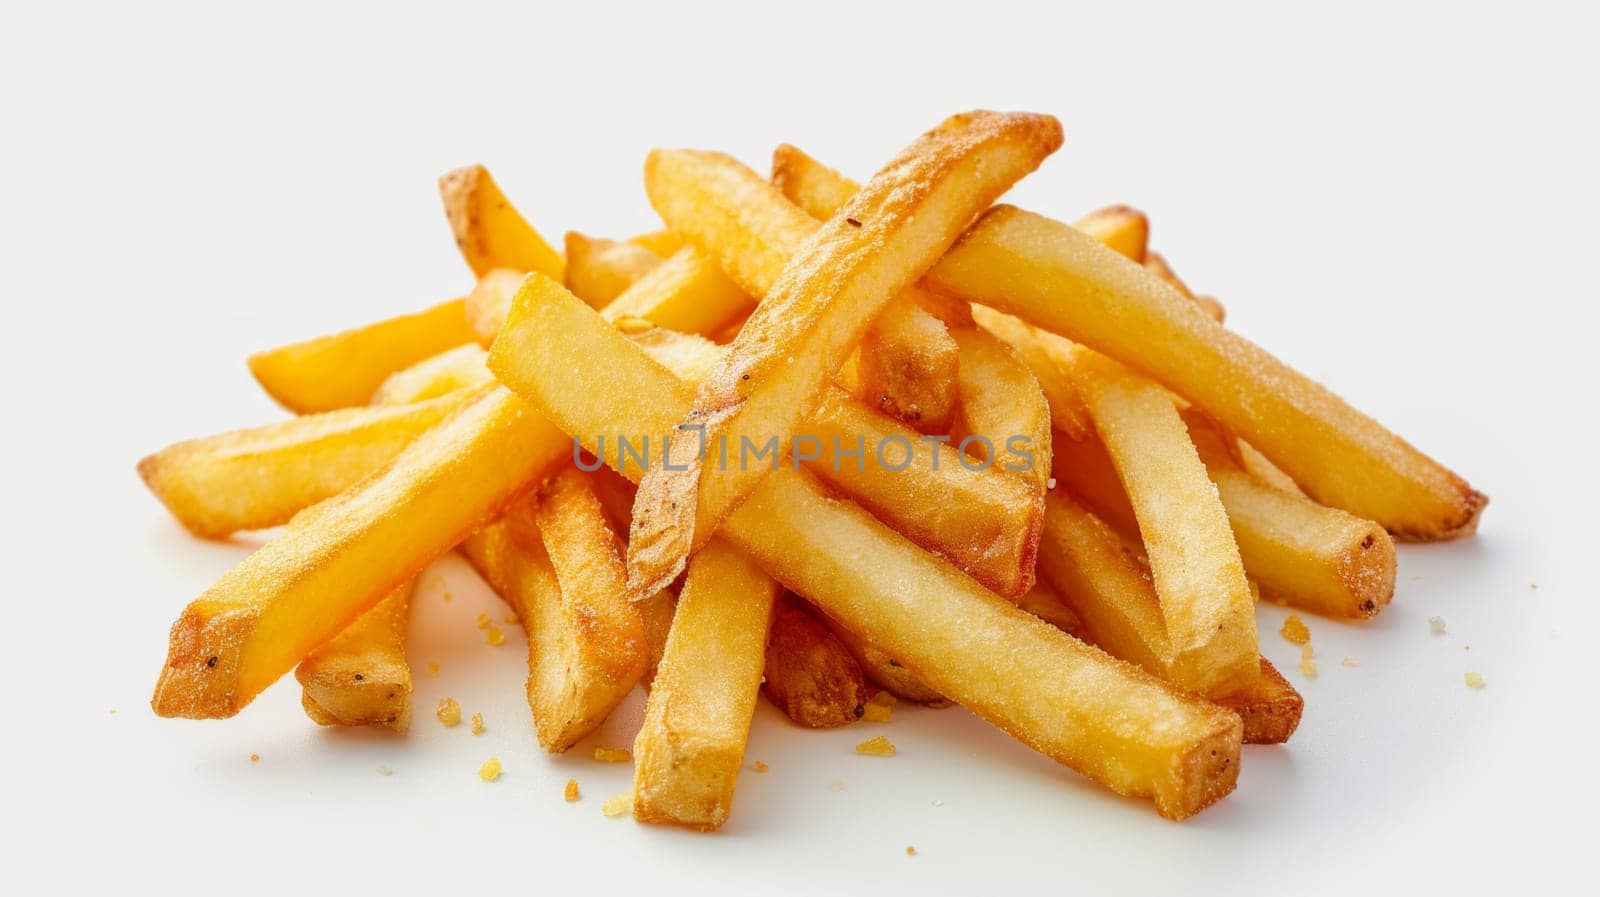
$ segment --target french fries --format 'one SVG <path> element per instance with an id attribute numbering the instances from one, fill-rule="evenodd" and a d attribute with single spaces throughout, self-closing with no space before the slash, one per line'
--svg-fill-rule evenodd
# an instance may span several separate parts
<path id="1" fill-rule="evenodd" d="M 955 117 L 922 137 L 855 195 L 790 261 L 735 340 L 731 352 L 703 383 L 685 424 L 701 428 L 706 445 L 739 445 L 752 437 L 758 444 L 771 434 L 786 440 L 882 306 L 938 257 L 971 218 L 1062 143 L 1060 125 L 1051 117 L 978 113 Z M 629 586 L 639 596 L 655 591 L 681 573 L 687 558 L 762 478 L 760 470 L 708 468 L 692 451 L 680 470 L 665 462 L 653 467 L 640 486 L 629 543 Z M 676 228 L 680 204 L 700 191 L 670 181 L 671 155 L 656 151 L 647 167 L 647 188 L 658 211 Z"/>
<path id="2" fill-rule="evenodd" d="M 988 461 L 1003 470 L 1011 471 L 1035 487 L 1036 504 L 1042 505 L 1044 490 L 1050 477 L 1051 423 L 1047 401 L 1032 373 L 998 340 L 982 329 L 957 330 L 953 335 L 960 352 L 960 367 L 957 382 L 961 406 L 961 436 L 956 442 L 961 451 Z"/>
<path id="3" fill-rule="evenodd" d="M 1146 258 L 1149 235 L 1149 221 L 1145 214 L 1127 205 L 1113 205 L 1092 212 L 1075 221 L 1074 227 L 1127 258 L 1143 263 Z"/>
<path id="4" fill-rule="evenodd" d="M 503 268 L 525 273 L 536 272 L 558 279 L 564 275 L 562 258 L 510 203 L 485 167 L 473 165 L 446 172 L 439 180 L 440 195 L 458 247 L 475 276 L 482 277 L 491 270 Z"/>
<path id="5" fill-rule="evenodd" d="M 949 433 L 958 405 L 957 378 L 959 362 L 958 348 L 944 322 L 907 302 L 890 302 L 861 339 L 855 392 L 865 401 L 923 433 L 938 434 Z"/>
<path id="6" fill-rule="evenodd" d="M 248 361 L 249 369 L 266 392 L 288 410 L 301 414 L 329 411 L 365 404 L 391 374 L 477 338 L 466 320 L 464 299 L 456 299 L 416 313 L 251 355 Z"/>
<path id="7" fill-rule="evenodd" d="M 629 243 L 645 248 L 661 259 L 669 258 L 685 246 L 683 238 L 669 229 L 662 229 L 637 235 L 628 239 Z"/>
<path id="8" fill-rule="evenodd" d="M 1122 794 L 1151 798 L 1160 813 L 1172 819 L 1190 816 L 1232 791 L 1237 777 L 1242 727 L 1238 717 L 1103 654 L 985 590 L 954 567 L 923 551 L 848 502 L 827 496 L 804 474 L 782 468 L 763 479 L 752 496 L 731 514 L 722 532 L 780 582 L 808 598 L 826 614 L 900 660 L 928 685 L 1035 748 Z M 664 432 L 688 410 L 692 393 L 574 297 L 557 290 L 521 291 L 490 358 L 491 370 L 533 402 L 546 417 L 581 440 L 595 433 Z M 569 351 L 605 371 L 606 388 L 597 390 L 591 376 L 567 361 Z M 639 476 L 638 468 L 622 465 L 620 472 Z"/>
<path id="9" fill-rule="evenodd" d="M 685 246 L 663 263 L 641 277 L 620 294 L 603 310 L 608 320 L 639 318 L 673 330 L 711 336 L 747 315 L 757 303 L 725 274 L 714 260 L 694 246 Z"/>
<path id="10" fill-rule="evenodd" d="M 177 443 L 142 459 L 136 468 L 149 489 L 188 530 L 203 538 L 223 538 L 236 531 L 268 528 L 286 523 L 299 511 L 339 493 L 389 461 L 420 435 L 471 402 L 472 395 L 462 392 L 404 406 L 352 408 L 303 416 L 281 422 Z"/>
<path id="11" fill-rule="evenodd" d="M 628 242 L 591 238 L 576 232 L 568 232 L 565 237 L 566 270 L 565 281 L 566 287 L 595 308 L 604 308 L 636 281 L 662 263 L 662 258 L 644 247 Z"/>
<path id="12" fill-rule="evenodd" d="M 487 353 L 480 345 L 469 343 L 446 351 L 395 373 L 386 378 L 371 398 L 370 404 L 377 405 L 407 404 L 422 401 L 488 382 L 493 378 L 486 366 Z"/>
<path id="13" fill-rule="evenodd" d="M 525 273 L 510 269 L 500 268 L 491 270 L 482 275 L 473 289 L 464 300 L 464 313 L 480 345 L 486 348 L 492 343 L 509 309 L 512 298 L 526 277 Z"/>
<path id="14" fill-rule="evenodd" d="M 903 699 L 931 705 L 943 706 L 949 703 L 945 698 L 920 680 L 900 662 L 886 652 L 867 642 L 829 618 L 826 621 L 834 635 L 855 657 L 863 673 L 875 684 Z"/>
<path id="15" fill-rule="evenodd" d="M 1168 392 L 1113 363 L 1092 359 L 1078 366 L 1080 389 L 1132 506 L 1149 559 L 1172 652 L 1171 675 L 1177 684 L 1211 698 L 1232 693 L 1258 675 L 1258 652 L 1252 593 L 1221 502 Z"/>
<path id="16" fill-rule="evenodd" d="M 999 206 L 989 211 L 923 279 L 930 286 L 1004 311 L 1085 345 L 1129 366 L 1179 394 L 1265 454 L 1317 501 L 1378 522 L 1397 537 L 1421 540 L 1452 538 L 1472 532 L 1488 497 L 1319 385 L 1209 318 L 1178 292 L 1144 269 L 1071 227 L 1013 207 Z"/>
<path id="17" fill-rule="evenodd" d="M 639 821 L 678 824 L 713 831 L 727 820 L 764 669 L 767 635 L 779 587 L 747 557 L 721 540 L 714 540 L 691 561 L 664 655 L 647 700 L 644 720 L 634 744 L 635 770 L 633 812 Z"/>
<path id="18" fill-rule="evenodd" d="M 852 654 L 820 621 L 815 618 L 792 596 L 784 595 L 774 605 L 772 623 L 766 646 L 764 692 L 796 724 L 812 728 L 836 727 L 854 722 L 861 717 L 870 696 L 862 670 Z"/>
<path id="19" fill-rule="evenodd" d="M 328 642 L 314 650 L 294 671 L 302 690 L 302 705 L 309 718 L 321 725 L 374 726 L 405 732 L 410 724 L 412 682 L 405 650 L 409 604 L 415 581 L 408 581 Z"/>

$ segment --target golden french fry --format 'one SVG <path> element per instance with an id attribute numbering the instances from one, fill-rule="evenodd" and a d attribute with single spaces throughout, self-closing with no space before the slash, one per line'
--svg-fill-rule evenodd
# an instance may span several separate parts
<path id="1" fill-rule="evenodd" d="M 860 719 L 870 696 L 862 670 L 850 650 L 792 596 L 784 595 L 775 602 L 766 648 L 764 690 L 768 698 L 796 724 L 813 728 L 826 728 L 846 725 Z"/>
<path id="2" fill-rule="evenodd" d="M 177 443 L 139 461 L 138 471 L 149 489 L 188 530 L 203 538 L 221 538 L 240 530 L 262 529 L 287 523 L 296 513 L 342 491 L 385 464 L 421 434 L 471 402 L 471 395 L 459 393 L 404 406 L 351 408 L 303 416 L 281 422 Z"/>
<path id="3" fill-rule="evenodd" d="M 1085 639 L 1083 623 L 1069 604 L 1047 583 L 1039 581 L 1017 602 L 1019 607 L 1048 622 L 1065 632 L 1079 639 Z"/>
<path id="4" fill-rule="evenodd" d="M 564 285 L 594 308 L 604 308 L 636 281 L 662 263 L 662 258 L 644 247 L 631 243 L 588 237 L 576 232 L 568 232 L 565 237 L 566 270 Z"/>
<path id="5" fill-rule="evenodd" d="M 686 245 L 665 261 L 633 283 L 603 310 L 608 320 L 639 318 L 673 330 L 710 336 L 716 334 L 748 314 L 757 303 L 724 273 L 715 260 L 692 245 Z"/>
<path id="6" fill-rule="evenodd" d="M 1078 384 L 1135 514 L 1147 553 L 1173 654 L 1171 672 L 1174 683 L 1211 698 L 1233 692 L 1258 675 L 1258 649 L 1252 596 L 1224 508 L 1168 392 L 1112 362 L 1095 358 L 1077 366 Z"/>
<path id="7" fill-rule="evenodd" d="M 731 514 L 722 532 L 777 580 L 804 596 L 844 626 L 898 659 L 925 683 L 1032 747 L 1122 794 L 1151 798 L 1160 814 L 1175 819 L 1192 815 L 1232 791 L 1237 777 L 1242 725 L 1237 715 L 1186 694 L 1083 643 L 977 585 L 959 570 L 900 537 L 860 508 L 825 493 L 805 474 L 782 468 L 764 479 L 747 501 Z M 491 369 L 566 431 L 592 445 L 592 433 L 665 432 L 688 410 L 693 393 L 569 293 L 522 292 L 490 357 Z M 552 341 L 565 347 L 561 354 L 540 351 Z M 572 356 L 589 360 L 583 367 L 570 364 Z M 621 472 L 640 475 L 636 465 Z"/>
<path id="8" fill-rule="evenodd" d="M 476 339 L 466 319 L 464 300 L 456 299 L 416 313 L 251 355 L 248 360 L 249 368 L 264 390 L 283 406 L 296 413 L 315 413 L 366 404 L 390 374 Z"/>
<path id="9" fill-rule="evenodd" d="M 670 230 L 662 229 L 637 235 L 628 239 L 629 243 L 645 248 L 661 259 L 667 259 L 682 249 L 685 244 L 681 236 Z"/>
<path id="10" fill-rule="evenodd" d="M 473 342 L 451 349 L 390 375 L 375 392 L 369 403 L 373 405 L 397 405 L 414 403 L 442 396 L 455 391 L 489 382 L 493 378 L 486 365 L 487 353 L 483 347 Z"/>
<path id="11" fill-rule="evenodd" d="M 415 580 L 401 586 L 300 662 L 294 673 L 302 688 L 302 706 L 309 717 L 318 724 L 347 726 L 370 725 L 406 732 L 410 722 L 412 682 L 406 654 L 408 607 Z"/>
<path id="12" fill-rule="evenodd" d="M 1214 321 L 1158 277 L 1070 227 L 1010 206 L 991 209 L 923 279 L 932 287 L 1002 310 L 1110 356 L 1169 388 L 1248 441 L 1290 475 L 1313 499 L 1376 521 L 1397 536 L 1415 539 L 1445 539 L 1472 532 L 1487 498 L 1461 479 L 1328 391 Z"/>
<path id="13" fill-rule="evenodd" d="M 172 627 L 168 654 L 151 702 L 159 716 L 218 718 L 233 715 L 315 649 L 497 513 L 514 496 L 571 455 L 572 441 L 502 386 L 484 386 L 463 408 L 407 445 L 388 465 L 344 492 L 297 515 L 283 533 L 246 558 L 186 607 Z"/>
<path id="14" fill-rule="evenodd" d="M 480 345 L 486 348 L 491 344 L 506 316 L 511 300 L 527 275 L 523 272 L 504 268 L 498 268 L 486 272 L 464 300 L 464 310 L 466 318 Z"/>
<path id="15" fill-rule="evenodd" d="M 969 220 L 1062 143 L 1059 122 L 1047 116 L 978 112 L 954 117 L 917 140 L 859 192 L 802 247 L 764 297 L 717 370 L 703 382 L 685 424 L 704 428 L 705 444 L 742 446 L 745 439 L 789 438 L 879 310 L 945 250 Z M 762 471 L 705 465 L 692 451 L 679 469 L 665 462 L 653 467 L 641 483 L 629 544 L 629 581 L 635 594 L 648 595 L 678 575 L 688 558 L 762 478 Z M 680 223 L 682 202 L 702 191 L 685 188 L 668 175 L 676 159 L 704 154 L 652 152 L 645 183 L 659 214 L 692 240 L 698 236 Z"/>
<path id="16" fill-rule="evenodd" d="M 986 331 L 1006 343 L 1033 375 L 1046 398 L 1053 428 L 1075 439 L 1092 430 L 1093 425 L 1076 387 L 1065 370 L 1066 358 L 1075 349 L 1070 341 L 1032 326 L 1013 316 L 982 306 L 972 306 L 971 311 L 976 323 Z"/>
<path id="17" fill-rule="evenodd" d="M 945 323 L 914 305 L 903 302 L 892 302 L 882 311 L 860 341 L 855 393 L 864 401 L 921 432 L 933 434 L 949 433 L 959 401 L 957 397 L 958 349 Z"/>
<path id="18" fill-rule="evenodd" d="M 525 273 L 536 272 L 558 279 L 563 276 L 562 258 L 510 203 L 484 166 L 472 165 L 446 172 L 439 180 L 440 193 L 458 248 L 476 276 L 481 277 L 493 269 L 506 268 Z"/>
<path id="19" fill-rule="evenodd" d="M 1221 302 L 1213 297 L 1196 295 L 1189 288 L 1176 274 L 1163 256 L 1154 252 L 1147 252 L 1142 260 L 1145 268 L 1188 298 L 1192 300 L 1211 318 L 1220 324 L 1225 320 L 1225 309 Z"/>
<path id="20" fill-rule="evenodd" d="M 714 830 L 727 820 L 763 675 L 767 635 L 779 587 L 745 555 L 722 540 L 713 540 L 691 561 L 664 655 L 647 701 L 644 720 L 634 745 L 635 770 L 633 812 L 639 821 L 682 824 L 701 830 Z"/>
<path id="21" fill-rule="evenodd" d="M 1074 227 L 1127 258 L 1143 263 L 1146 259 L 1149 234 L 1149 222 L 1145 213 L 1126 205 L 1113 205 L 1091 212 L 1074 222 Z"/>
<path id="22" fill-rule="evenodd" d="M 950 702 L 944 697 L 921 681 L 908 669 L 888 653 L 870 644 L 830 618 L 824 617 L 826 623 L 834 635 L 854 656 L 862 671 L 873 683 L 901 698 L 925 704 L 943 706 Z"/>
<path id="23" fill-rule="evenodd" d="M 960 451 L 985 459 L 1002 470 L 1011 471 L 1033 486 L 1036 503 L 1042 508 L 1043 494 L 1051 474 L 1051 419 L 1048 403 L 1033 375 L 1001 341 L 982 329 L 958 330 L 952 334 L 960 349 L 958 388 L 961 406 L 961 437 L 957 442 Z"/>

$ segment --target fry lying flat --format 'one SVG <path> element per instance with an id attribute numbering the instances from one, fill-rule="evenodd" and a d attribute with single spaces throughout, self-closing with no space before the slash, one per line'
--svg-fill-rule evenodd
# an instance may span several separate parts
<path id="1" fill-rule="evenodd" d="M 1060 126 L 1052 117 L 978 113 L 956 117 L 919 139 L 871 181 L 792 258 L 737 337 L 731 352 L 704 382 L 681 424 L 702 428 L 706 445 L 762 443 L 771 435 L 787 442 L 882 306 L 936 260 L 974 216 L 1061 144 Z M 641 484 L 630 536 L 629 560 L 630 586 L 637 595 L 650 594 L 680 573 L 687 558 L 762 478 L 762 471 L 706 465 L 694 451 L 677 468 L 664 462 L 653 467 Z"/>
<path id="2" fill-rule="evenodd" d="M 926 683 L 1036 749 L 1123 794 L 1150 798 L 1163 816 L 1183 819 L 1231 792 L 1237 779 L 1242 727 L 1238 716 L 1171 687 L 1130 665 L 1110 658 L 980 587 L 960 571 L 899 536 L 852 503 L 825 495 L 807 475 L 782 468 L 762 480 L 751 497 L 729 516 L 722 533 L 757 561 L 772 576 L 872 643 L 891 653 Z M 576 437 L 603 432 L 660 432 L 672 426 L 688 408 L 692 393 L 579 301 L 562 290 L 521 291 L 489 361 L 497 376 L 529 398 L 551 420 Z M 605 378 L 598 381 L 568 360 L 574 355 L 590 359 Z"/>

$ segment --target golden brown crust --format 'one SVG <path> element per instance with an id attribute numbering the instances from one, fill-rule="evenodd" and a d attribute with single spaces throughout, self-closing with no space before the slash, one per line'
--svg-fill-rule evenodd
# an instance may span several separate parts
<path id="1" fill-rule="evenodd" d="M 1279 744 L 1287 742 L 1299 725 L 1304 707 L 1304 699 L 1272 664 L 1263 657 L 1260 661 L 1260 677 L 1238 692 L 1220 699 L 1216 703 L 1239 714 L 1243 723 L 1243 741 L 1248 744 Z"/>
<path id="2" fill-rule="evenodd" d="M 775 603 L 772 623 L 767 642 L 764 690 L 768 698 L 797 724 L 813 728 L 837 727 L 854 722 L 863 715 L 869 693 L 860 666 L 846 647 L 791 595 L 784 595 Z"/>

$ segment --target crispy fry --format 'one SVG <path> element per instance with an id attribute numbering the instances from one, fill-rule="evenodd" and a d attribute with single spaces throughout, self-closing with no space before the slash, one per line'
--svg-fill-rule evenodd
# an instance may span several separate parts
<path id="1" fill-rule="evenodd" d="M 793 596 L 785 595 L 776 601 L 766 647 L 764 691 L 769 699 L 797 724 L 813 728 L 837 727 L 854 722 L 864 714 L 864 705 L 870 696 L 861 668 L 849 650 Z"/>
<path id="2" fill-rule="evenodd" d="M 566 272 L 564 285 L 594 308 L 604 308 L 636 281 L 662 263 L 662 258 L 649 250 L 633 243 L 594 238 L 575 232 L 568 232 L 565 237 Z"/>
<path id="3" fill-rule="evenodd" d="M 248 358 L 249 368 L 264 390 L 283 406 L 296 413 L 315 413 L 366 404 L 390 374 L 476 339 L 465 317 L 465 300 L 456 299 L 415 314 L 405 315 L 334 334 L 255 354 Z"/>
<path id="4" fill-rule="evenodd" d="M 406 655 L 408 607 L 415 580 L 401 586 L 329 641 L 314 650 L 296 667 L 295 677 L 302 686 L 302 706 L 309 717 L 318 724 L 347 726 L 370 725 L 406 732 L 410 722 L 412 682 Z"/>
<path id="5" fill-rule="evenodd" d="M 493 379 L 486 365 L 487 354 L 483 347 L 474 343 L 468 343 L 444 352 L 390 375 L 375 392 L 369 403 L 373 405 L 391 405 L 408 404 L 438 397 L 465 388 L 480 385 Z"/>
<path id="6" fill-rule="evenodd" d="M 678 599 L 669 587 L 644 600 L 635 604 L 641 615 L 649 651 L 649 665 L 645 680 L 648 686 L 663 657 Z M 608 522 L 615 531 L 625 531 L 630 521 L 635 488 L 634 484 L 610 468 L 603 465 L 590 472 L 589 481 L 604 510 Z M 661 354 L 653 352 L 651 357 L 663 362 Z"/>
<path id="7" fill-rule="evenodd" d="M 439 178 L 440 193 L 458 248 L 475 275 L 479 277 L 496 268 L 506 268 L 525 273 L 538 272 L 557 279 L 563 276 L 562 258 L 509 202 L 483 165 L 472 165 L 447 172 Z"/>
<path id="8" fill-rule="evenodd" d="M 342 491 L 395 457 L 406 445 L 471 401 L 469 394 L 457 393 L 410 405 L 380 408 L 352 408 L 304 416 L 269 425 L 176 443 L 139 461 L 138 471 L 147 486 L 188 530 L 203 538 L 221 538 L 239 530 L 261 529 L 287 523 L 297 512 Z"/>
<path id="9" fill-rule="evenodd" d="M 169 649 L 151 704 L 157 715 L 212 719 L 233 715 L 318 646 L 336 634 L 491 517 L 513 497 L 571 454 L 571 440 L 501 386 L 485 386 L 458 412 L 411 443 L 386 466 L 352 488 L 297 515 L 282 534 L 246 558 L 186 608 L 172 627 Z"/>
<path id="10" fill-rule="evenodd" d="M 1001 205 L 988 212 L 923 280 L 933 287 L 1005 311 L 1113 357 L 1175 391 L 1260 450 L 1318 501 L 1376 521 L 1397 536 L 1414 539 L 1446 539 L 1472 532 L 1487 498 L 1460 478 L 1318 385 L 1196 310 L 1194 304 L 1152 274 L 1064 224 Z"/>
<path id="11" fill-rule="evenodd" d="M 1213 297 L 1196 295 L 1189 288 L 1175 273 L 1163 256 L 1154 252 L 1146 252 L 1143 261 L 1145 268 L 1188 298 L 1194 301 L 1207 315 L 1219 324 L 1225 320 L 1225 309 L 1221 302 Z"/>
<path id="12" fill-rule="evenodd" d="M 939 434 L 949 433 L 957 407 L 958 348 L 944 323 L 916 306 L 902 301 L 890 303 L 868 329 L 859 345 L 856 394 L 871 405 L 924 433 Z"/>
<path id="13" fill-rule="evenodd" d="M 692 245 L 686 245 L 660 265 L 641 277 L 619 295 L 603 310 L 607 319 L 640 318 L 674 330 L 711 336 L 747 315 L 757 303 L 727 276 L 713 259 Z"/>
<path id="14" fill-rule="evenodd" d="M 701 830 L 713 830 L 727 820 L 761 683 L 766 653 L 766 639 L 779 587 L 745 555 L 722 540 L 713 540 L 691 562 L 664 656 L 647 702 L 643 724 L 635 742 L 634 816 L 639 821 L 682 824 Z"/>
<path id="15" fill-rule="evenodd" d="M 995 467 L 1015 473 L 1033 486 L 1036 504 L 1042 508 L 1044 490 L 1050 477 L 1051 423 L 1048 404 L 1035 377 L 1001 342 L 983 329 L 957 330 L 953 335 L 960 348 L 958 390 L 962 407 L 958 444 L 966 453 L 990 461 Z"/>
<path id="16" fill-rule="evenodd" d="M 679 251 L 685 244 L 681 236 L 668 229 L 663 229 L 637 235 L 628 239 L 629 243 L 645 248 L 661 259 L 667 259 Z"/>
<path id="17" fill-rule="evenodd" d="M 806 475 L 782 468 L 763 480 L 752 496 L 731 515 L 723 532 L 777 580 L 809 598 L 825 613 L 900 660 L 924 682 L 1020 740 L 1122 794 L 1148 797 L 1167 818 L 1186 818 L 1226 795 L 1236 783 L 1242 729 L 1238 716 L 1173 688 L 1084 644 L 983 589 L 952 566 L 920 550 L 847 501 L 826 496 Z M 571 434 L 666 431 L 688 410 L 692 393 L 576 299 L 553 292 L 519 295 L 502 339 L 491 353 L 491 369 Z M 539 351 L 553 340 L 567 349 L 558 355 Z M 574 355 L 591 361 L 584 369 L 569 363 Z"/>
<path id="18" fill-rule="evenodd" d="M 1171 682 L 1175 677 L 1172 652 L 1162 611 L 1148 570 L 1105 523 L 1070 498 L 1053 492 L 1048 505 L 1045 543 L 1040 550 L 1040 575 L 1053 585 L 1060 600 L 1075 613 L 1086 639 L 1111 653 Z M 1216 701 L 1241 715 L 1245 743 L 1281 743 L 1289 738 L 1299 721 L 1303 700 L 1264 658 L 1256 658 L 1256 675 Z"/>
<path id="19" fill-rule="evenodd" d="M 1149 222 L 1145 213 L 1126 205 L 1113 205 L 1091 212 L 1075 222 L 1074 227 L 1127 258 L 1142 263 L 1146 259 L 1149 234 Z"/>
<path id="20" fill-rule="evenodd" d="M 1069 604 L 1048 584 L 1040 580 L 1017 602 L 1019 607 L 1048 622 L 1065 632 L 1079 639 L 1085 639 L 1083 623 Z"/>
<path id="21" fill-rule="evenodd" d="M 854 656 L 862 671 L 873 683 L 904 699 L 925 704 L 943 706 L 949 703 L 944 697 L 921 681 L 906 667 L 887 652 L 868 643 L 829 617 L 823 617 L 833 634 Z"/>
<path id="22" fill-rule="evenodd" d="M 1092 425 L 1077 389 L 1064 369 L 1064 358 L 1074 350 L 1070 341 L 1032 326 L 1013 316 L 982 306 L 972 306 L 971 311 L 978 326 L 1007 344 L 1016 356 L 1034 376 L 1046 398 L 1053 428 L 1075 439 L 1092 430 Z"/>
<path id="23" fill-rule="evenodd" d="M 1168 392 L 1104 358 L 1078 365 L 1079 386 L 1135 514 L 1146 549 L 1173 654 L 1171 670 L 1173 682 L 1210 698 L 1231 693 L 1258 675 L 1258 652 L 1252 596 L 1225 510 Z"/>
<path id="24" fill-rule="evenodd" d="M 497 268 L 485 273 L 465 299 L 464 311 L 469 324 L 481 346 L 486 348 L 491 344 L 505 318 L 512 298 L 526 277 L 525 273 L 511 269 Z"/>
<path id="25" fill-rule="evenodd" d="M 708 445 L 742 445 L 741 438 L 789 437 L 882 306 L 945 250 L 968 220 L 1061 144 L 1060 126 L 1053 118 L 1020 114 L 1002 115 L 981 112 L 953 118 L 918 140 L 870 182 L 794 256 L 746 324 L 719 368 L 703 382 L 686 423 L 704 427 Z M 678 575 L 689 556 L 763 477 L 759 470 L 709 468 L 692 452 L 679 470 L 664 462 L 652 468 L 641 484 L 629 544 L 629 587 L 638 595 L 648 594 Z M 682 201 L 698 191 L 671 182 L 672 159 L 696 154 L 655 152 L 647 169 L 647 188 L 659 213 L 692 240 L 697 235 L 677 225 Z"/>

